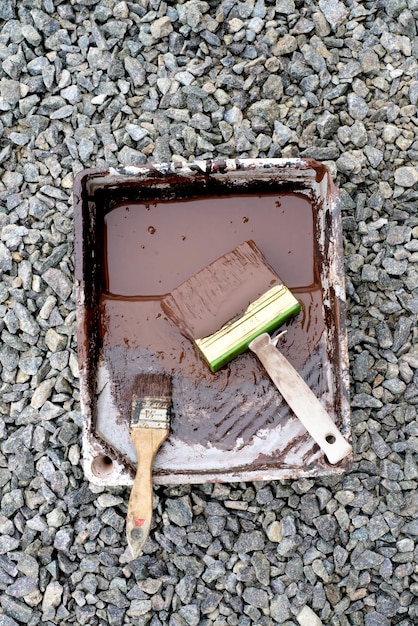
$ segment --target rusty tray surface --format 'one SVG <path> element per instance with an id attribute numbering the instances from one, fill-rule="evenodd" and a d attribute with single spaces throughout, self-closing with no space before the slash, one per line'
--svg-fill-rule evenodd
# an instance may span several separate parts
<path id="1" fill-rule="evenodd" d="M 279 347 L 317 395 L 345 437 L 350 437 L 348 357 L 346 332 L 344 273 L 339 196 L 326 167 L 312 160 L 257 159 L 196 162 L 192 164 L 151 165 L 114 170 L 86 170 L 78 175 L 74 186 L 76 281 L 81 403 L 84 422 L 83 457 L 85 475 L 91 482 L 103 485 L 132 485 L 137 453 L 128 434 L 133 380 L 137 373 L 170 372 L 173 382 L 173 411 L 170 436 L 157 455 L 154 466 L 154 483 L 166 484 L 281 479 L 340 473 L 350 468 L 351 457 L 332 467 L 286 404 L 253 354 L 244 354 L 213 375 L 191 344 L 162 312 L 159 300 L 184 280 L 243 241 L 253 239 L 271 265 L 304 306 L 302 313 L 286 325 L 287 334 Z"/>

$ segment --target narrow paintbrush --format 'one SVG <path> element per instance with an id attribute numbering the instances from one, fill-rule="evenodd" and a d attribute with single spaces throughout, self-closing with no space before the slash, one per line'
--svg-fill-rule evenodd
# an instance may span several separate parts
<path id="1" fill-rule="evenodd" d="M 148 536 L 151 524 L 153 505 L 152 471 L 153 463 L 156 453 L 169 434 L 172 394 L 172 386 L 171 377 L 166 374 L 142 374 L 135 377 L 133 388 L 131 422 L 131 428 L 130 433 L 136 449 L 138 459 L 136 475 L 129 499 L 126 528 L 127 540 L 132 553 L 135 558 L 139 556 Z"/>
<path id="2" fill-rule="evenodd" d="M 180 285 L 162 300 L 162 309 L 195 344 L 207 362 L 212 371 L 216 371 L 249 348 L 257 355 L 276 386 L 290 407 L 326 455 L 330 463 L 336 463 L 351 452 L 351 446 L 342 436 L 335 424 L 316 397 L 293 367 L 278 350 L 268 334 L 300 311 L 300 304 L 270 266 L 253 241 L 247 241 L 218 259 Z"/>

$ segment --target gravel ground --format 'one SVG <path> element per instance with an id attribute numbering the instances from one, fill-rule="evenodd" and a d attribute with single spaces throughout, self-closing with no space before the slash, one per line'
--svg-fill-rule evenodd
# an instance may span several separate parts
<path id="1" fill-rule="evenodd" d="M 418 0 L 0 0 L 0 625 L 296 626 L 301 607 L 312 610 L 325 626 L 412 626 L 418 623 Z M 156 488 L 155 526 L 143 556 L 131 562 L 127 556 L 124 527 L 128 490 L 89 488 L 80 467 L 71 189 L 74 175 L 85 167 L 170 161 L 197 157 L 312 157 L 328 163 L 342 193 L 355 448 L 353 471 L 337 479 Z M 306 626 L 317 626 L 312 612 Z"/>

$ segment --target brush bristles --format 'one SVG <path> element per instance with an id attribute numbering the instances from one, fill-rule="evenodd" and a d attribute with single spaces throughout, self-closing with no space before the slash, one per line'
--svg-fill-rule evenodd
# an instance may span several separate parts
<path id="1" fill-rule="evenodd" d="M 270 267 L 265 258 L 254 242 L 250 240 L 241 244 L 189 278 L 162 299 L 161 304 L 163 310 L 188 338 L 194 340 L 209 336 L 215 333 L 226 324 L 241 317 L 251 303 L 257 300 L 274 286 L 283 284 L 276 272 Z"/>
<path id="2" fill-rule="evenodd" d="M 131 428 L 169 429 L 171 414 L 171 401 L 172 387 L 171 376 L 164 374 L 140 374 L 135 377 L 133 387 L 131 421 Z"/>
<path id="3" fill-rule="evenodd" d="M 167 374 L 157 374 L 140 374 L 135 377 L 133 385 L 133 394 L 139 398 L 149 397 L 154 398 L 166 398 L 170 401 L 172 394 L 172 383 L 171 376 Z"/>

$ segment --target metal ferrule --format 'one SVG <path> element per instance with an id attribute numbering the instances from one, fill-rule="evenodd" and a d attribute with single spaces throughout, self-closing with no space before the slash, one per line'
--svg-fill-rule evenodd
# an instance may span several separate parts
<path id="1" fill-rule="evenodd" d="M 132 406 L 132 412 L 131 427 L 151 428 L 158 428 L 165 429 L 169 428 L 170 422 L 170 417 L 171 401 L 166 398 L 144 397 L 139 399 L 134 396 Z"/>

